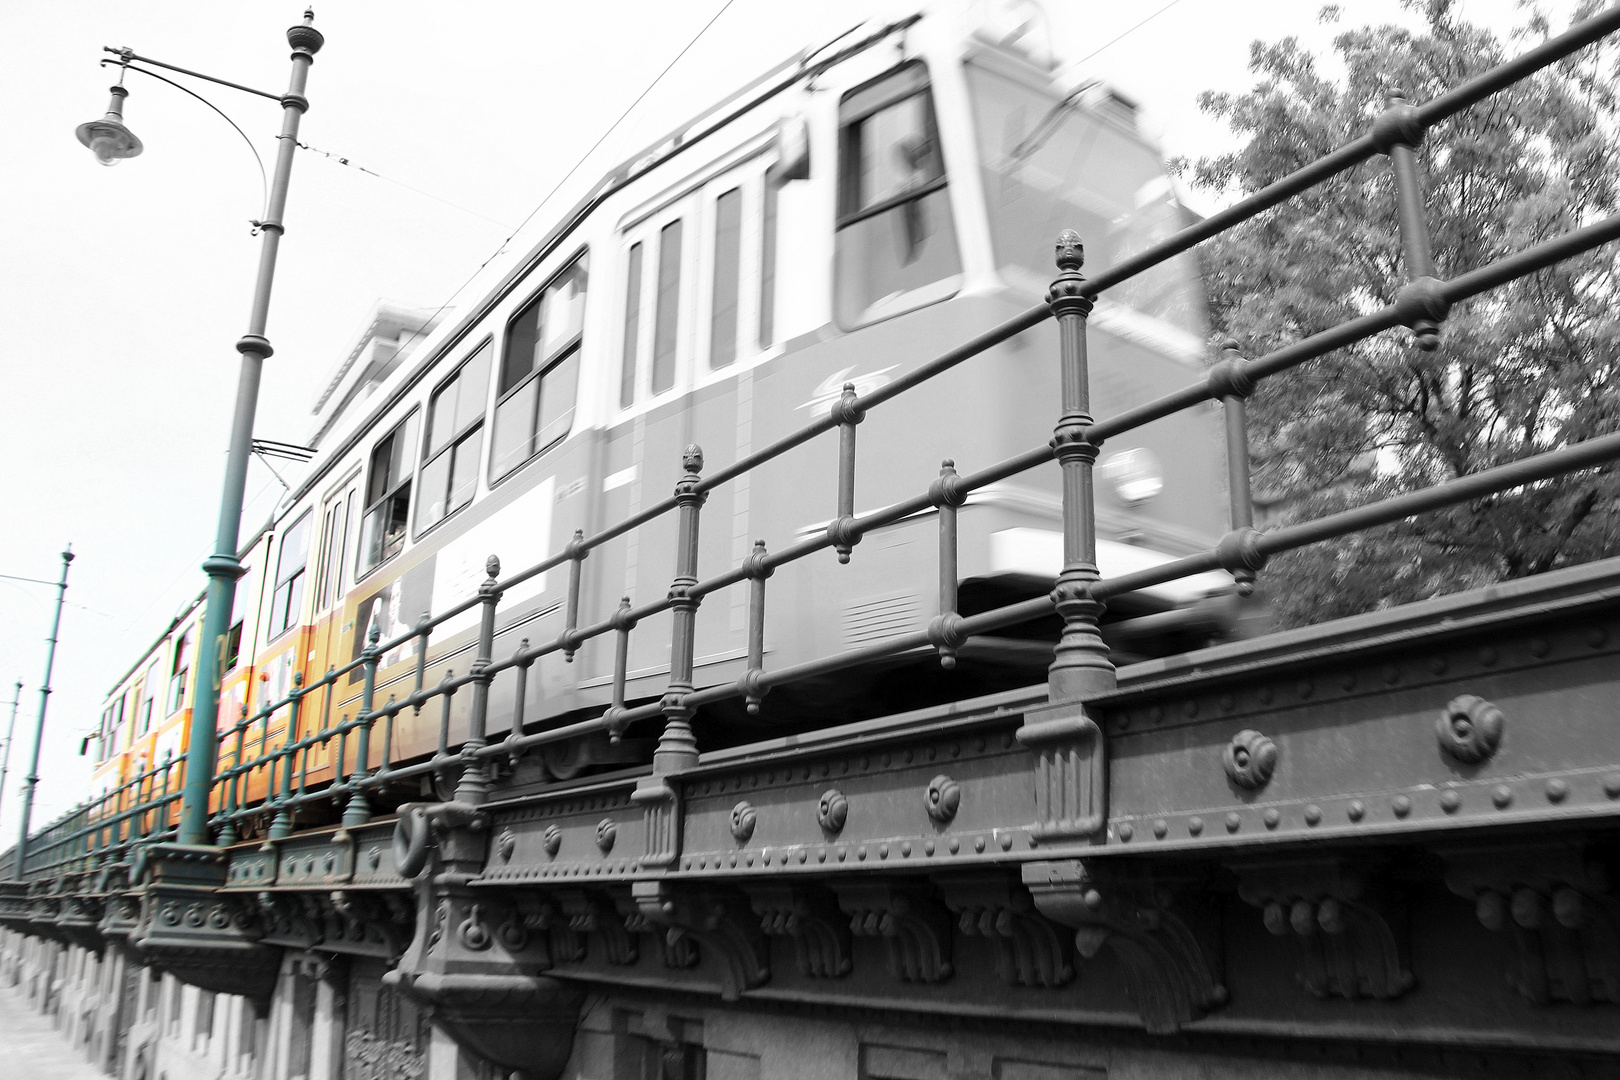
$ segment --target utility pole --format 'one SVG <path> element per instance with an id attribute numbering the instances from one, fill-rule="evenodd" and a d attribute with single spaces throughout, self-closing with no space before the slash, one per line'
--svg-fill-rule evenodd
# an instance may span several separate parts
<path id="1" fill-rule="evenodd" d="M 48 645 L 47 658 L 29 770 L 25 780 L 21 823 L 12 874 L 16 880 L 22 881 L 33 801 L 38 779 L 38 767 L 49 696 L 51 692 L 51 680 L 67 581 L 69 567 L 74 558 L 70 543 L 62 553 L 61 577 L 56 584 L 58 595 Z"/>
<path id="2" fill-rule="evenodd" d="M 0 815 L 3 815 L 3 795 L 11 750 L 14 737 L 17 713 L 23 682 L 19 679 L 15 684 L 13 701 L 9 703 L 11 707 L 10 717 L 4 750 L 0 757 Z"/>

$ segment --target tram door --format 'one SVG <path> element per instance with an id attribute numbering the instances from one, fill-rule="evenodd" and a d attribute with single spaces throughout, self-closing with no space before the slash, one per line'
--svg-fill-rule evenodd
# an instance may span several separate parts
<path id="1" fill-rule="evenodd" d="M 359 480 L 357 472 L 338 485 L 323 501 L 320 522 L 320 539 L 313 609 L 313 631 L 306 669 L 306 682 L 313 682 L 328 670 L 348 660 L 343 642 L 352 629 L 348 624 L 352 619 L 343 602 L 354 556 L 353 532 Z M 305 731 L 315 730 L 324 719 L 325 691 L 315 695 L 306 706 Z M 325 755 L 318 752 L 311 757 L 311 765 L 324 761 Z"/>

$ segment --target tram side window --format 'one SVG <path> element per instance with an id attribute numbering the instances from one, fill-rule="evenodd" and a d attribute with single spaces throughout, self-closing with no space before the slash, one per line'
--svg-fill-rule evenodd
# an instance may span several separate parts
<path id="1" fill-rule="evenodd" d="M 847 95 L 840 105 L 840 162 L 835 263 L 835 301 L 838 324 L 849 329 L 950 296 L 960 284 L 961 264 L 947 190 L 944 162 L 925 68 L 917 62 Z"/>
<path id="2" fill-rule="evenodd" d="M 168 713 L 172 714 L 181 710 L 185 704 L 186 683 L 191 660 L 193 629 L 188 629 L 176 643 L 171 668 Z"/>
<path id="3" fill-rule="evenodd" d="M 571 428 L 577 394 L 587 275 L 583 258 L 568 266 L 509 322 L 500 368 L 493 433 L 491 479 L 499 479 L 564 437 Z"/>
<path id="4" fill-rule="evenodd" d="M 269 635 L 275 637 L 297 623 L 301 612 L 301 606 L 308 555 L 308 536 L 311 519 L 311 513 L 306 511 L 293 526 L 284 531 L 277 564 L 275 586 L 272 598 Z"/>
<path id="5" fill-rule="evenodd" d="M 470 503 L 476 491 L 478 470 L 483 448 L 483 427 L 493 345 L 487 341 L 432 395 L 427 414 L 427 441 L 422 472 L 417 526 L 419 533 Z"/>
<path id="6" fill-rule="evenodd" d="M 643 246 L 640 242 L 631 246 L 628 253 L 625 316 L 621 379 L 620 408 L 628 408 L 633 404 L 636 385 L 636 366 L 639 336 Z"/>
<path id="7" fill-rule="evenodd" d="M 767 178 L 763 191 L 758 342 L 760 349 L 768 349 L 774 342 L 775 286 L 776 281 L 778 185 Z"/>
<path id="8" fill-rule="evenodd" d="M 412 464 L 411 449 L 415 441 L 416 416 L 414 412 L 376 445 L 372 452 L 367 487 L 367 508 L 363 521 L 359 573 L 364 574 L 400 551 L 404 544 L 411 496 Z"/>
<path id="9" fill-rule="evenodd" d="M 660 229 L 654 336 L 651 376 L 651 392 L 656 395 L 672 389 L 675 379 L 680 301 L 680 279 L 683 225 L 678 218 Z"/>
<path id="10" fill-rule="evenodd" d="M 715 205 L 715 243 L 711 313 L 709 363 L 712 370 L 728 366 L 737 358 L 741 249 L 742 189 L 733 188 L 718 196 Z"/>
<path id="11" fill-rule="evenodd" d="M 158 660 L 153 660 L 147 669 L 142 689 L 141 717 L 137 735 L 145 735 L 151 728 L 155 701 L 159 694 Z"/>

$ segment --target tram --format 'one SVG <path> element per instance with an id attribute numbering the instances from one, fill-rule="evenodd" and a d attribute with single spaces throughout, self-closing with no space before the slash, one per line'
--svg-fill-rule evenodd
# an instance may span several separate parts
<path id="1" fill-rule="evenodd" d="M 434 328 L 416 350 L 388 364 L 349 362 L 323 394 L 317 451 L 295 491 L 245 549 L 222 688 L 221 727 L 358 656 L 373 624 L 385 641 L 475 594 L 493 553 L 509 575 L 670 495 L 688 444 L 699 444 L 711 473 L 831 408 L 847 383 L 865 394 L 1041 300 L 1054 274 L 1053 239 L 1066 227 L 1080 231 L 1090 273 L 1135 253 L 1187 224 L 1157 149 L 1139 132 L 1132 103 L 1102 84 L 1065 86 L 1032 26 L 934 12 L 860 28 L 791 59 L 603 176 L 476 304 Z M 882 507 L 926 488 L 947 458 L 968 472 L 1046 442 L 1058 415 L 1057 331 L 1048 322 L 885 404 L 860 427 L 858 512 Z M 924 513 L 866 535 L 846 565 L 830 554 L 781 567 L 772 582 L 765 655 L 777 667 L 866 645 L 925 627 L 938 594 L 935 525 Z M 1107 576 L 1205 548 L 1226 529 L 1218 418 L 1212 405 L 1108 443 L 1099 464 L 1099 560 Z M 758 718 L 717 706 L 695 724 L 707 748 L 1042 680 L 1056 634 L 1056 619 L 966 643 L 954 671 L 919 657 L 772 692 Z M 1101 417 L 1186 384 L 1203 369 L 1207 331 L 1196 263 L 1188 254 L 1100 296 L 1088 323 L 1094 412 Z M 1058 470 L 1053 466 L 974 493 L 959 513 L 962 612 L 1046 593 L 1062 562 Z M 820 531 L 836 513 L 836 439 L 819 439 L 712 491 L 704 508 L 698 563 L 704 577 L 738 565 L 759 539 L 775 550 Z M 183 754 L 201 601 L 183 611 L 109 694 L 98 742 L 102 789 Z M 1202 575 L 1114 601 L 1105 630 L 1121 658 L 1199 643 L 1221 630 L 1232 583 L 1225 575 Z M 674 522 L 668 514 L 595 549 L 581 567 L 581 625 L 666 593 L 674 567 Z M 612 635 L 542 659 L 527 670 L 522 723 L 533 729 L 599 714 L 611 702 Z M 733 682 L 745 671 L 747 585 L 708 596 L 697 614 L 696 685 Z M 566 566 L 507 590 L 498 609 L 497 656 L 563 631 Z M 630 737 L 617 744 L 593 737 L 546 748 L 554 778 L 647 761 L 651 742 Z M 631 638 L 626 700 L 656 700 L 668 682 L 670 638 L 650 621 Z M 475 611 L 435 632 L 424 661 L 429 684 L 471 663 Z M 395 761 L 434 752 L 438 717 L 404 711 L 391 738 Z M 376 700 L 409 694 L 419 661 L 409 645 L 383 656 Z M 333 694 L 332 719 L 359 710 L 359 671 Z M 510 723 L 511 685 L 491 701 L 490 729 Z M 275 746 L 286 720 L 273 718 L 246 742 Z M 309 782 L 331 777 L 331 754 L 314 757 Z"/>

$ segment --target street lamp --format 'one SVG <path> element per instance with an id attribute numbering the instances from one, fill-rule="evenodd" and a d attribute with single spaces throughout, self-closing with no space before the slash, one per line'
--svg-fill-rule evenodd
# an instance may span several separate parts
<path id="1" fill-rule="evenodd" d="M 181 844 L 208 845 L 209 798 L 216 764 L 219 693 L 236 580 L 244 573 L 237 552 L 259 385 L 264 360 L 274 352 L 266 336 L 268 306 L 300 118 L 309 106 L 304 93 L 309 69 L 325 38 L 313 27 L 313 11 L 306 10 L 303 23 L 286 31 L 292 50 L 292 69 L 287 92 L 277 95 L 135 54 L 131 49 L 108 49 L 119 57 L 120 68 L 164 78 L 131 63 L 146 63 L 278 101 L 284 109 L 274 174 L 264 219 L 256 224 L 263 238 L 247 333 L 235 344 L 240 357 L 239 381 L 228 449 L 214 552 L 202 563 L 209 580 L 203 626 L 197 657 L 197 689 L 190 724 L 177 842 Z M 122 123 L 122 75 L 105 118 L 79 126 L 78 137 L 105 165 L 140 153 L 141 145 Z"/>
<path id="2" fill-rule="evenodd" d="M 22 881 L 34 795 L 39 778 L 38 769 L 49 697 L 52 691 L 51 681 L 69 568 L 74 558 L 70 543 L 61 554 L 62 566 L 60 578 L 54 583 L 34 580 L 40 584 L 53 584 L 57 589 L 57 597 L 50 635 L 43 683 L 40 690 L 40 703 L 28 773 L 24 779 L 23 799 L 18 841 L 14 850 L 13 876 L 15 880 Z"/>

